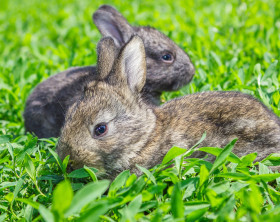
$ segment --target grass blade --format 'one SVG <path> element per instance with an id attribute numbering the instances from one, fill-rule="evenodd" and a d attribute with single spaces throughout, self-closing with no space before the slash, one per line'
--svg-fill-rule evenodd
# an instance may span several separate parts
<path id="1" fill-rule="evenodd" d="M 230 154 L 233 148 L 235 143 L 236 143 L 237 139 L 235 139 L 231 141 L 223 150 L 216 159 L 212 167 L 212 168 L 209 173 L 212 174 L 217 168 L 223 164 L 226 159 Z"/>
<path id="2" fill-rule="evenodd" d="M 180 187 L 180 184 L 178 183 L 174 185 L 173 191 L 171 197 L 171 211 L 173 215 L 174 219 L 176 219 L 176 221 L 184 221 L 184 204 L 182 198 Z"/>
<path id="3" fill-rule="evenodd" d="M 162 164 L 165 164 L 172 160 L 176 157 L 180 155 L 181 155 L 187 151 L 187 149 L 176 147 L 172 147 L 167 153 L 163 159 Z"/>
<path id="4" fill-rule="evenodd" d="M 66 211 L 65 216 L 67 217 L 80 212 L 83 207 L 93 201 L 97 198 L 101 196 L 107 189 L 109 185 L 109 181 L 105 180 L 101 181 L 99 181 L 90 183 L 85 186 L 81 189 L 75 194 L 71 204 L 68 210 Z"/>

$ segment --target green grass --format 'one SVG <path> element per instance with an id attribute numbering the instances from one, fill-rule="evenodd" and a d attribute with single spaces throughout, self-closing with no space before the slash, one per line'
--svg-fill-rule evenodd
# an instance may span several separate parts
<path id="1" fill-rule="evenodd" d="M 101 4 L 108 3 L 116 7 L 133 25 L 149 25 L 159 29 L 171 38 L 189 54 L 196 68 L 196 74 L 192 82 L 177 92 L 167 92 L 162 95 L 163 102 L 182 95 L 209 90 L 238 90 L 255 96 L 280 116 L 280 64 L 280 0 L 252 1 L 173 1 L 169 0 L 150 1 L 65 1 L 39 1 L 2 0 L 0 11 L 0 221 L 95 221 L 99 218 L 104 221 L 280 221 L 280 176 L 272 172 L 267 166 L 280 165 L 279 155 L 273 155 L 258 163 L 253 163 L 257 154 L 253 153 L 241 158 L 236 157 L 231 151 L 234 141 L 223 150 L 216 148 L 203 148 L 204 152 L 217 155 L 216 163 L 210 163 L 203 159 L 183 159 L 196 149 L 187 150 L 180 148 L 172 148 L 162 163 L 149 171 L 141 168 L 143 175 L 138 177 L 126 171 L 120 174 L 113 183 L 103 180 L 96 180 L 95 169 L 87 168 L 70 173 L 66 173 L 67 159 L 61 161 L 54 152 L 57 139 L 40 140 L 29 134 L 25 135 L 22 115 L 26 98 L 37 84 L 50 76 L 71 66 L 82 66 L 96 63 L 96 45 L 101 37 L 91 19 L 91 15 Z"/>

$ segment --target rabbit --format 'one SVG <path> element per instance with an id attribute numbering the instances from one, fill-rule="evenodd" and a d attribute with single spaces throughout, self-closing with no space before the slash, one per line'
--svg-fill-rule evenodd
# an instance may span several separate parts
<path id="1" fill-rule="evenodd" d="M 240 92 L 224 92 L 220 91 L 196 93 L 174 99 L 160 106 L 153 106 L 144 102 L 141 96 L 141 92 L 145 84 L 146 76 L 146 65 L 144 44 L 139 36 L 135 35 L 119 52 L 111 37 L 103 38 L 98 45 L 98 79 L 90 82 L 86 85 L 82 96 L 71 107 L 67 113 L 66 120 L 57 147 L 58 156 L 63 159 L 70 154 L 71 170 L 86 166 L 97 168 L 101 177 L 112 179 L 122 171 L 128 170 L 139 175 L 136 164 L 146 168 L 150 168 L 160 163 L 170 148 L 174 146 L 189 148 L 196 144 L 205 131 L 207 135 L 201 146 L 223 147 L 235 138 L 238 138 L 233 152 L 240 156 L 253 152 L 258 152 L 258 161 L 271 153 L 280 151 L 280 121 L 278 117 L 254 97 Z M 199 158 L 205 156 L 200 152 L 195 152 L 193 156 Z"/>
<path id="2" fill-rule="evenodd" d="M 103 36 L 111 36 L 118 48 L 122 47 L 130 38 L 135 33 L 143 38 L 146 53 L 147 73 L 147 81 L 141 93 L 146 102 L 152 104 L 159 105 L 161 92 L 166 91 L 177 90 L 181 87 L 190 82 L 195 72 L 194 66 L 186 53 L 171 40 L 166 36 L 154 28 L 148 27 L 137 27 L 131 26 L 123 16 L 115 9 L 108 5 L 102 5 L 93 15 L 93 21 Z M 96 79 L 97 71 L 95 66 L 88 66 L 84 67 L 74 67 L 50 77 L 38 85 L 27 99 L 24 113 L 25 129 L 30 132 L 34 132 L 39 138 L 58 137 L 65 120 L 65 114 L 70 106 L 81 96 L 84 86 L 88 81 Z"/>

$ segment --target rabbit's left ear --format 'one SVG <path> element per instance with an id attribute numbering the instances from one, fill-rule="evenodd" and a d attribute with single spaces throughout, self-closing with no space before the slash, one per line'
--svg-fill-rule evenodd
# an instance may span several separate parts
<path id="1" fill-rule="evenodd" d="M 117 53 L 116 45 L 115 47 L 114 40 L 110 37 L 103 37 L 99 42 L 97 47 L 98 59 L 97 65 L 98 73 L 100 79 L 104 79 L 107 77 L 111 70 Z"/>
<path id="2" fill-rule="evenodd" d="M 134 32 L 133 28 L 122 15 L 116 9 L 109 5 L 102 5 L 93 15 L 93 20 L 95 24 L 100 32 L 104 37 L 109 36 L 113 38 L 117 47 L 121 47 L 122 46 L 129 40 L 131 36 Z"/>
<path id="3" fill-rule="evenodd" d="M 135 35 L 130 40 L 123 48 L 120 54 L 120 56 L 117 64 L 116 65 L 116 70 L 115 74 L 119 80 L 123 79 L 133 93 L 140 93 L 145 84 L 146 78 L 146 65 L 145 50 L 144 45 L 142 40 L 139 36 Z"/>

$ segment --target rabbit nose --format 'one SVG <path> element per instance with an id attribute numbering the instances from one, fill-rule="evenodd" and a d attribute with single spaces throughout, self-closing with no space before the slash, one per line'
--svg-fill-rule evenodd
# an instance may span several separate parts
<path id="1" fill-rule="evenodd" d="M 67 173 L 69 173 L 73 171 L 74 171 L 74 167 L 73 167 L 75 164 L 73 160 L 69 160 L 67 168 Z"/>
<path id="2" fill-rule="evenodd" d="M 188 66 L 189 69 L 188 69 L 191 76 L 193 76 L 195 73 L 195 68 L 193 64 L 189 64 L 189 68 Z"/>

